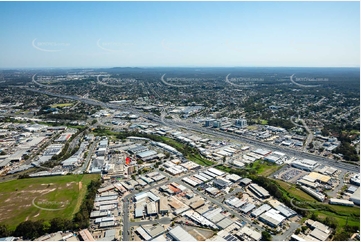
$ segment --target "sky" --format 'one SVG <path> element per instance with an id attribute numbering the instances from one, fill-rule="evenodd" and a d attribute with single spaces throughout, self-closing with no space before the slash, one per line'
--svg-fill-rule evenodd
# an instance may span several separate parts
<path id="1" fill-rule="evenodd" d="M 0 2 L 0 68 L 85 67 L 230 67 L 238 66 L 289 67 L 360 67 L 360 2 L 354 2 Z"/>

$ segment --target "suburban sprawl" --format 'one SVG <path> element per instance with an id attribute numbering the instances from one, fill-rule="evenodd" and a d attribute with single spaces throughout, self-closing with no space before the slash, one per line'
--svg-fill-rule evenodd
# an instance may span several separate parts
<path id="1" fill-rule="evenodd" d="M 75 241 L 259 241 L 334 241 L 360 240 L 360 98 L 359 68 L 105 68 L 91 69 L 0 70 L 0 191 L 0 240 Z"/>

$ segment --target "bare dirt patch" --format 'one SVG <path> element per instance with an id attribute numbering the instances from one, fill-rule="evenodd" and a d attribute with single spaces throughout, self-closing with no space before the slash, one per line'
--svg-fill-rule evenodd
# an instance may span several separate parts
<path id="1" fill-rule="evenodd" d="M 71 185 L 77 182 L 69 182 L 71 183 L 68 183 L 67 182 L 66 187 L 72 186 Z"/>
<path id="2" fill-rule="evenodd" d="M 79 182 L 79 192 L 82 188 L 82 182 Z"/>

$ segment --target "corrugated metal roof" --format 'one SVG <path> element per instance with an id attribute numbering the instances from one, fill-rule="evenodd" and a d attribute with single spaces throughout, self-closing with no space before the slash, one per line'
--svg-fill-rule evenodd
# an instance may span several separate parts
<path id="1" fill-rule="evenodd" d="M 175 240 L 180 241 L 198 241 L 195 238 L 186 231 L 179 225 L 173 229 L 169 231 L 169 233 Z"/>

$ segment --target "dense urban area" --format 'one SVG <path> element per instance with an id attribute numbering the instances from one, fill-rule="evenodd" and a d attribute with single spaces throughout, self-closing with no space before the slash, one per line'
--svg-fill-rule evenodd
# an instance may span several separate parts
<path id="1" fill-rule="evenodd" d="M 360 68 L 116 68 L 97 69 L 50 69 L 0 70 L 0 203 L 0 240 L 73 241 L 267 241 L 345 241 L 349 240 L 360 241 Z"/>

